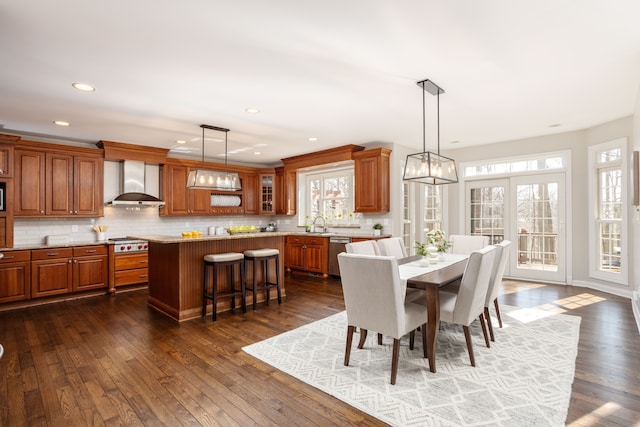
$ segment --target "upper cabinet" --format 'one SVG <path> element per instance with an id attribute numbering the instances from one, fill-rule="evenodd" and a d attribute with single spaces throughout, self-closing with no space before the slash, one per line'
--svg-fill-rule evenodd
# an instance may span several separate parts
<path id="1" fill-rule="evenodd" d="M 283 167 L 276 168 L 275 179 L 275 213 L 282 215 L 296 215 L 296 194 L 297 190 L 296 181 L 297 176 L 295 170 L 287 170 Z"/>
<path id="2" fill-rule="evenodd" d="M 368 213 L 385 213 L 390 211 L 390 156 L 391 150 L 383 148 L 373 149 L 355 152 L 352 155 L 354 161 L 355 191 L 355 212 Z"/>
<path id="3" fill-rule="evenodd" d="M 263 172 L 259 174 L 259 187 L 258 191 L 259 203 L 259 214 L 264 215 L 272 215 L 276 213 L 275 204 L 275 196 L 276 188 L 275 183 L 276 179 L 275 172 Z"/>
<path id="4" fill-rule="evenodd" d="M 13 158 L 14 154 L 14 143 L 10 141 L 5 141 L 0 134 L 0 178 L 6 178 L 13 177 L 14 169 L 14 162 Z"/>
<path id="5" fill-rule="evenodd" d="M 14 215 L 22 217 L 39 217 L 43 216 L 62 217 L 78 216 L 91 217 L 103 216 L 103 189 L 104 161 L 100 150 L 56 146 L 50 149 L 49 144 L 21 143 L 14 152 L 15 180 Z"/>

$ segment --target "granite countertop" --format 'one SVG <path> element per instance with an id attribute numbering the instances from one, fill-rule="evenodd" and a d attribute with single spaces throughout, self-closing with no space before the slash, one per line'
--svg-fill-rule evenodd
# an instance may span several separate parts
<path id="1" fill-rule="evenodd" d="M 294 235 L 304 236 L 325 237 L 339 237 L 362 238 L 368 239 L 374 237 L 372 233 L 362 233 L 352 234 L 331 232 L 323 233 L 291 232 L 258 232 L 254 233 L 242 233 L 230 235 L 203 235 L 199 237 L 185 237 L 173 235 L 129 235 L 130 238 L 144 240 L 155 243 L 173 243 L 194 241 L 217 240 L 242 239 L 251 238 L 270 237 Z M 375 236 L 379 238 L 392 237 L 386 234 L 381 236 Z"/>
<path id="2" fill-rule="evenodd" d="M 11 248 L 0 248 L 0 252 L 14 251 L 23 250 L 46 249 L 53 248 L 69 248 L 81 246 L 100 245 L 105 245 L 112 244 L 115 242 L 102 241 L 98 241 L 92 240 L 90 241 L 79 241 L 69 242 L 61 244 L 56 244 L 48 245 L 44 243 L 36 244 L 21 245 L 15 246 Z"/>

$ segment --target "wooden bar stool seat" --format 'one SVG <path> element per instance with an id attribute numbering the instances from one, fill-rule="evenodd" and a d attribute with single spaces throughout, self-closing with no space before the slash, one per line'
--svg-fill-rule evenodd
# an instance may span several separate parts
<path id="1" fill-rule="evenodd" d="M 206 316 L 207 301 L 212 299 L 212 321 L 216 320 L 218 298 L 223 297 L 231 297 L 231 309 L 235 311 L 235 296 L 241 296 L 243 314 L 246 313 L 245 263 L 244 256 L 242 253 L 232 253 L 209 254 L 204 256 L 204 271 L 203 294 L 202 317 Z M 218 268 L 230 266 L 229 290 L 218 290 Z M 235 273 L 235 268 L 236 264 L 239 268 L 240 272 L 240 289 L 236 288 Z M 209 276 L 211 272 L 213 276 L 212 283 L 212 288 L 209 292 Z"/>
<path id="2" fill-rule="evenodd" d="M 252 291 L 253 303 L 253 308 L 255 311 L 257 302 L 256 293 L 260 290 L 266 290 L 266 302 L 269 303 L 270 296 L 269 292 L 271 288 L 275 287 L 277 291 L 278 304 L 281 304 L 281 292 L 279 268 L 279 252 L 277 249 L 265 248 L 244 251 L 244 257 L 246 262 L 245 267 L 249 270 L 249 262 L 253 263 L 253 276 L 251 284 L 246 284 L 246 289 Z M 269 281 L 269 265 L 271 260 L 274 260 L 275 266 L 276 279 L 275 283 Z M 263 266 L 264 271 L 263 282 L 257 283 L 258 270 Z"/>

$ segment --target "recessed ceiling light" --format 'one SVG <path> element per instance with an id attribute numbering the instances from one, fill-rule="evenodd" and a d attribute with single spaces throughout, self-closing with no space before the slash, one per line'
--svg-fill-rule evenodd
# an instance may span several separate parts
<path id="1" fill-rule="evenodd" d="M 460 142 L 459 140 L 455 140 L 450 142 L 452 144 L 456 144 Z"/>
<path id="2" fill-rule="evenodd" d="M 311 142 L 317 141 L 319 139 L 316 137 L 310 137 L 307 139 Z"/>
<path id="3" fill-rule="evenodd" d="M 70 123 L 65 121 L 57 120 L 52 122 L 55 123 L 53 124 L 60 126 L 70 126 Z"/>
<path id="4" fill-rule="evenodd" d="M 186 141 L 184 140 L 177 140 L 176 143 L 179 144 L 186 144 Z"/>
<path id="5" fill-rule="evenodd" d="M 82 83 L 73 83 L 72 86 L 77 89 L 83 91 L 88 92 L 92 92 L 96 90 L 95 87 L 92 86 L 88 84 Z"/>
<path id="6" fill-rule="evenodd" d="M 261 111 L 257 108 L 247 108 L 244 110 L 248 113 L 252 114 L 256 114 L 260 112 Z"/>
<path id="7" fill-rule="evenodd" d="M 252 153 L 255 155 L 261 155 L 261 152 L 260 151 L 256 151 Z"/>
<path id="8" fill-rule="evenodd" d="M 550 128 L 557 127 L 561 126 L 561 124 L 557 123 L 555 124 L 553 124 L 549 125 Z"/>

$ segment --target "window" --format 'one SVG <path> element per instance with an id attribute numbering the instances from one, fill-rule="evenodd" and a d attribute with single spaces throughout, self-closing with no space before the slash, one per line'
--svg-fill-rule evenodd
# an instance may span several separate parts
<path id="1" fill-rule="evenodd" d="M 512 175 L 530 172 L 547 171 L 565 168 L 565 155 L 562 153 L 549 153 L 540 158 L 539 154 L 532 158 L 514 159 L 493 161 L 489 163 L 480 163 L 474 164 L 464 167 L 464 178 L 485 177 L 499 175 Z"/>
<path id="2" fill-rule="evenodd" d="M 430 230 L 438 230 L 443 229 L 442 218 L 442 186 L 438 185 L 423 185 L 424 189 L 424 228 Z"/>
<path id="3" fill-rule="evenodd" d="M 589 152 L 589 158 L 593 168 L 593 173 L 590 179 L 590 186 L 595 186 L 590 193 L 590 201 L 592 208 L 593 226 L 590 230 L 591 272 L 592 277 L 622 284 L 626 284 L 626 219 L 626 166 L 625 155 L 626 138 L 590 147 Z"/>
<path id="4" fill-rule="evenodd" d="M 323 216 L 328 224 L 334 224 L 347 223 L 354 220 L 354 198 L 353 194 L 354 182 L 354 177 L 353 168 L 338 170 L 322 171 L 305 175 L 305 194 L 304 215 L 300 217 L 308 217 L 309 221 L 319 215 Z"/>

